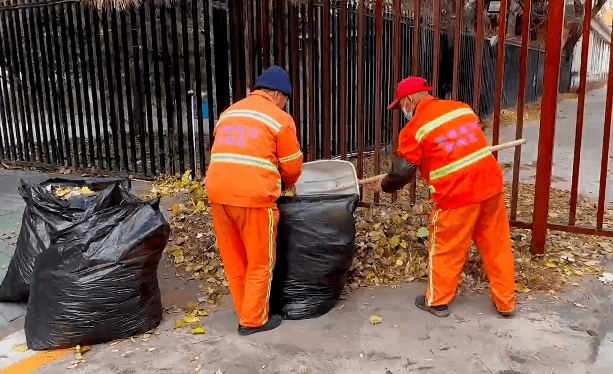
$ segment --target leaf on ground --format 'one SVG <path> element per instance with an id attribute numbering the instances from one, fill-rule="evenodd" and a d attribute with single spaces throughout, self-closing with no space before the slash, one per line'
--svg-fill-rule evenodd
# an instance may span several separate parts
<path id="1" fill-rule="evenodd" d="M 30 349 L 27 346 L 27 344 L 22 344 L 13 347 L 13 351 L 23 353 L 28 351 Z"/>
<path id="2" fill-rule="evenodd" d="M 202 201 L 198 201 L 197 205 L 196 206 L 196 212 L 199 212 L 205 210 L 206 207 L 204 202 Z"/>
<path id="3" fill-rule="evenodd" d="M 209 315 L 207 311 L 203 310 L 200 310 L 197 312 L 198 316 L 207 316 Z"/>
<path id="4" fill-rule="evenodd" d="M 178 320 L 175 323 L 175 328 L 183 328 L 187 326 L 186 322 Z"/>
<path id="5" fill-rule="evenodd" d="M 200 318 L 199 318 L 195 316 L 185 316 L 183 320 L 184 320 L 185 323 L 191 324 L 196 323 L 200 321 Z"/>
<path id="6" fill-rule="evenodd" d="M 90 188 L 86 187 L 84 187 L 79 190 L 79 191 L 81 194 L 86 195 L 93 194 L 93 192 Z"/>
<path id="7" fill-rule="evenodd" d="M 208 332 L 202 327 L 198 327 L 191 330 L 190 333 L 194 335 L 202 334 L 206 334 Z"/>
<path id="8" fill-rule="evenodd" d="M 91 346 L 83 346 L 77 345 L 74 349 L 74 351 L 78 354 L 82 354 L 88 352 L 92 349 Z"/>
<path id="9" fill-rule="evenodd" d="M 181 180 L 183 183 L 187 183 L 191 181 L 191 170 L 187 170 L 182 176 Z"/>
<path id="10" fill-rule="evenodd" d="M 178 215 L 179 213 L 179 205 L 175 204 L 174 203 L 171 208 L 174 215 Z"/>
<path id="11" fill-rule="evenodd" d="M 382 323 L 383 321 L 381 317 L 376 315 L 372 315 L 374 316 L 370 316 L 369 319 L 370 323 L 373 324 L 373 325 Z"/>
<path id="12" fill-rule="evenodd" d="M 421 238 L 427 238 L 429 235 L 429 230 L 426 228 L 422 227 L 417 231 L 417 235 Z"/>

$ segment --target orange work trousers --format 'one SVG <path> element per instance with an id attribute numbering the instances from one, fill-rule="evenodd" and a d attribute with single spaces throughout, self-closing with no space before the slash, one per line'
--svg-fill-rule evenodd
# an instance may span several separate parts
<path id="1" fill-rule="evenodd" d="M 268 321 L 269 304 L 272 276 L 276 258 L 276 239 L 279 216 L 277 208 L 247 208 L 216 204 L 211 204 L 214 227 L 220 252 L 225 269 L 227 279 L 240 325 L 246 327 L 260 327 Z"/>
<path id="2" fill-rule="evenodd" d="M 499 312 L 510 312 L 514 310 L 516 305 L 514 259 L 511 243 L 509 223 L 503 195 L 500 194 L 480 203 L 452 209 L 436 209 L 432 212 L 429 257 L 429 282 L 426 296 L 427 306 L 449 305 L 454 299 L 459 281 L 463 270 L 471 240 L 475 243 L 481 254 L 490 283 L 493 300 Z"/>

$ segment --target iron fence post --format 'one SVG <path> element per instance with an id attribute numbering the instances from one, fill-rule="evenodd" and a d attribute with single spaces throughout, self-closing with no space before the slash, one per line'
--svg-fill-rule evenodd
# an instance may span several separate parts
<path id="1" fill-rule="evenodd" d="M 555 132 L 557 105 L 558 88 L 562 47 L 562 34 L 564 26 L 565 2 L 550 2 L 549 17 L 547 31 L 547 38 L 545 62 L 545 68 L 547 72 L 544 76 L 544 87 L 540 125 L 537 171 L 536 172 L 535 193 L 533 219 L 532 250 L 533 254 L 543 254 L 545 249 L 547 230 L 549 201 Z"/>

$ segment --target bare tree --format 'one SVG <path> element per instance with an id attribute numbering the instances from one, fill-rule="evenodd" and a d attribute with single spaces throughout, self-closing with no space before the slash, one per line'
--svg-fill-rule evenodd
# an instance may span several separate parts
<path id="1" fill-rule="evenodd" d="M 583 22 L 585 14 L 585 1 L 579 0 L 567 0 L 567 5 L 569 2 L 571 6 L 566 8 L 569 14 L 571 8 L 574 12 L 574 15 L 567 14 L 568 26 L 569 30 L 567 39 L 564 46 L 564 50 L 569 54 L 572 53 L 575 46 L 580 39 L 583 33 Z M 609 0 L 596 0 L 593 6 L 590 18 L 594 19 Z M 586 0 L 591 1 L 593 0 Z"/>

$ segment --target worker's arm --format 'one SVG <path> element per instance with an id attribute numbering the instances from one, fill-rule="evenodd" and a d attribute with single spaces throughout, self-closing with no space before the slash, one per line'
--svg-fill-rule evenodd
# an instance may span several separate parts
<path id="1" fill-rule="evenodd" d="M 298 180 L 302 172 L 303 157 L 296 134 L 296 128 L 292 118 L 288 114 L 288 121 L 284 123 L 277 137 L 277 156 L 279 161 L 282 184 L 284 189 L 291 189 Z"/>
<path id="2" fill-rule="evenodd" d="M 411 181 L 417 171 L 417 167 L 421 162 L 422 155 L 421 146 L 417 141 L 411 129 L 407 126 L 401 131 L 399 135 L 396 149 L 392 153 L 392 164 L 390 170 L 381 182 L 381 189 L 383 192 L 392 193 L 402 188 Z"/>
<path id="3" fill-rule="evenodd" d="M 395 152 L 392 155 L 392 161 L 391 168 L 381 182 L 381 188 L 383 192 L 392 193 L 401 189 L 409 183 L 415 175 L 417 170 L 417 166 L 407 161 Z"/>

